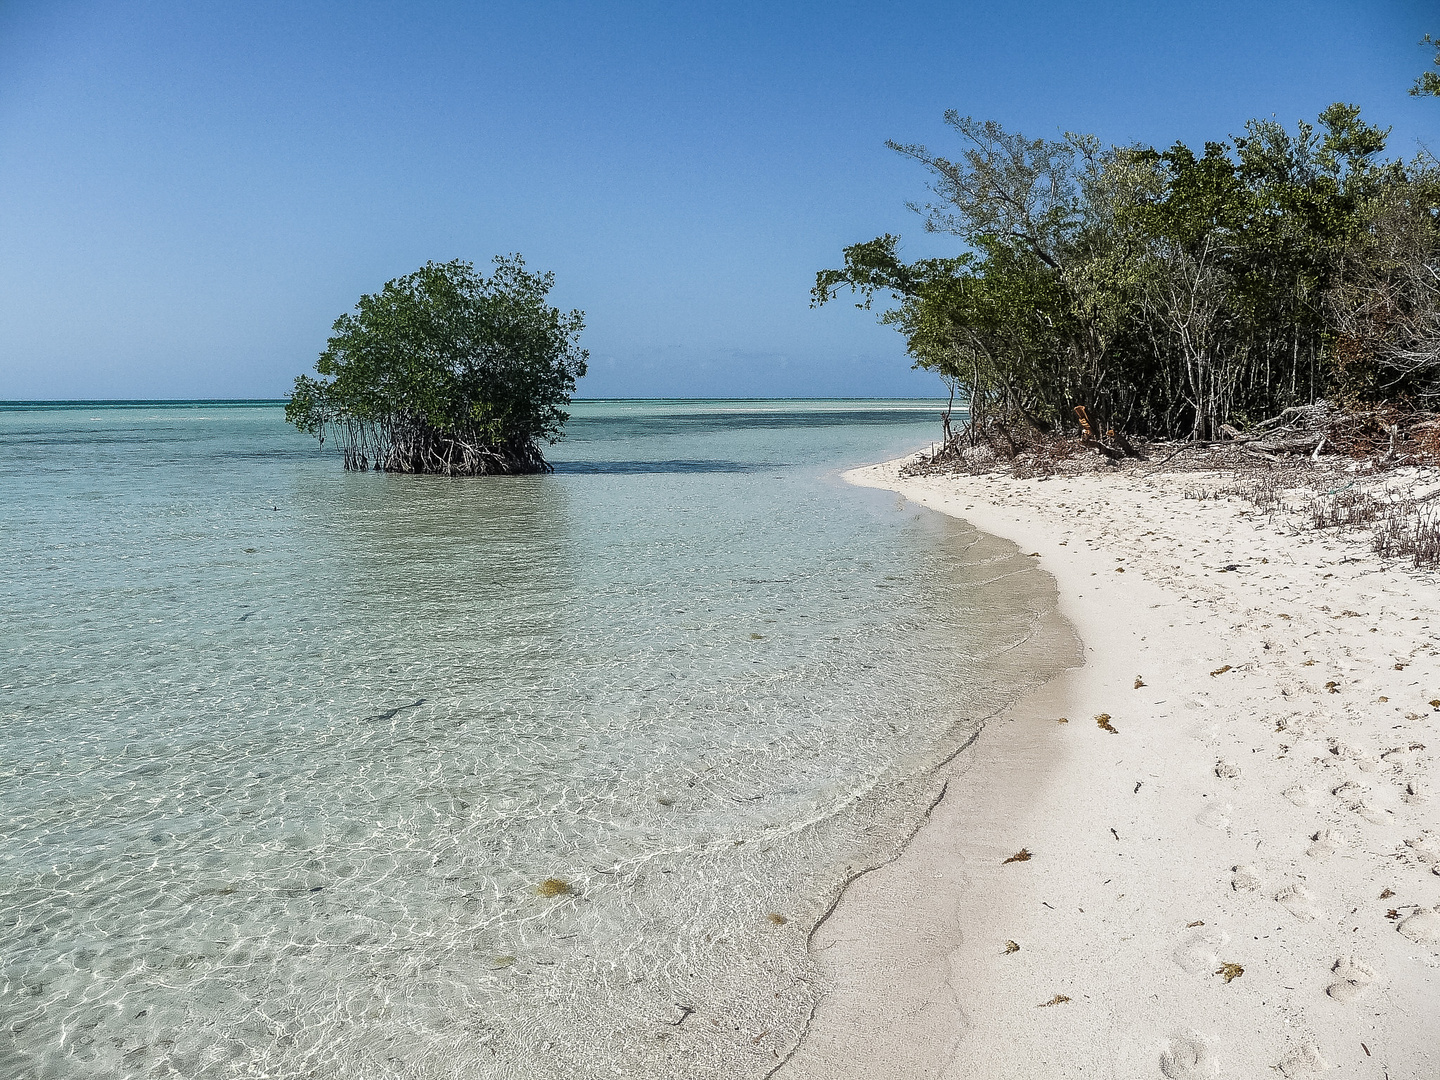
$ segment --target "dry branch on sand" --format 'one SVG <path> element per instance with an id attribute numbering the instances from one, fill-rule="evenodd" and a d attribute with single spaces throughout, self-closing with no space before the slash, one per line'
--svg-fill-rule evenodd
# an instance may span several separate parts
<path id="1" fill-rule="evenodd" d="M 944 445 L 910 464 L 908 474 L 955 471 L 986 472 L 1002 469 L 1019 478 L 1114 468 L 1189 471 L 1221 467 L 1280 468 L 1306 461 L 1315 465 L 1344 462 L 1377 472 L 1406 465 L 1440 465 L 1440 416 L 1389 405 L 1363 410 L 1340 410 L 1324 402 L 1291 408 L 1242 430 L 1226 423 L 1220 439 L 1179 442 L 1135 442 L 1113 429 L 1100 433 L 1083 405 L 1073 409 L 1081 432 L 1077 438 L 1045 432 L 1022 418 L 1006 418 L 993 412 L 952 432 Z"/>
<path id="2" fill-rule="evenodd" d="M 972 474 L 1001 473 L 1021 479 L 1117 471 L 1149 476 L 1175 473 L 1206 474 L 1204 479 L 1183 489 L 1184 498 L 1200 500 L 1239 497 L 1269 516 L 1288 516 L 1294 527 L 1343 531 L 1369 529 L 1373 552 L 1385 560 L 1407 560 L 1417 569 L 1440 568 L 1440 478 L 1429 473 L 1440 466 L 1440 417 L 1389 406 L 1347 413 L 1323 403 L 1293 408 L 1242 431 L 1226 424 L 1224 440 L 1135 446 L 1112 431 L 1098 433 L 1085 407 L 1074 410 L 1082 430 L 1078 439 L 1046 434 L 1027 423 L 1006 423 L 994 414 L 954 432 L 947 445 L 908 464 L 901 475 L 963 472 Z"/>

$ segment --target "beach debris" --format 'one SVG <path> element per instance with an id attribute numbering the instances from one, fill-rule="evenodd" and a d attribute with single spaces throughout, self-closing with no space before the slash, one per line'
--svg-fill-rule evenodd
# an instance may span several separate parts
<path id="1" fill-rule="evenodd" d="M 1004 952 L 1008 955 L 1020 951 L 1020 946 L 1014 940 L 1006 940 Z"/>
<path id="2" fill-rule="evenodd" d="M 1397 894 L 1387 886 L 1379 895 L 1379 899 L 1389 899 Z"/>
<path id="3" fill-rule="evenodd" d="M 764 635 L 757 633 L 752 632 L 750 635 L 750 640 L 764 640 Z"/>
<path id="4" fill-rule="evenodd" d="M 1002 865 L 1018 862 L 1023 862 L 1031 860 L 1033 856 L 1026 848 L 1022 848 L 1020 851 L 1002 861 Z"/>
<path id="5" fill-rule="evenodd" d="M 1393 669 L 1397 671 L 1401 671 L 1405 669 L 1406 665 L 1405 663 L 1398 662 L 1393 665 Z"/>
<path id="6" fill-rule="evenodd" d="M 1134 681 L 1134 689 L 1138 689 L 1146 686 L 1147 685 L 1141 676 L 1137 675 Z"/>
<path id="7" fill-rule="evenodd" d="M 1065 995 L 1057 993 L 1048 1001 L 1037 1007 L 1050 1007 L 1072 1002 L 1071 998 Z"/>
<path id="8" fill-rule="evenodd" d="M 1124 573 L 1126 568 L 1121 567 L 1116 567 L 1114 572 L 1120 573 Z"/>
<path id="9" fill-rule="evenodd" d="M 1186 924 L 1186 929 L 1204 926 L 1205 924 L 1203 920 L 1196 920 Z"/>
<path id="10" fill-rule="evenodd" d="M 398 706 L 375 715 L 363 718 L 365 722 L 372 721 L 386 721 L 394 719 L 400 711 L 405 711 L 416 708 L 425 703 L 426 699 L 420 697 L 416 702 L 406 705 Z"/>
<path id="11" fill-rule="evenodd" d="M 1059 717 L 1056 723 L 1065 724 L 1069 723 L 1068 718 L 1064 717 Z"/>
<path id="12" fill-rule="evenodd" d="M 1227 984 L 1244 974 L 1244 969 L 1240 964 L 1231 962 L 1222 962 L 1220 968 L 1216 970 L 1215 974 L 1223 976 Z"/>
<path id="13" fill-rule="evenodd" d="M 682 1011 L 678 1019 L 666 1022 L 671 1026 L 678 1026 L 684 1022 L 688 1017 L 696 1012 L 695 1007 L 680 1003 L 675 1003 L 675 1007 Z"/>
<path id="14" fill-rule="evenodd" d="M 1213 670 L 1209 673 L 1211 677 L 1215 677 L 1232 670 L 1232 666 L 1227 664 L 1217 669 Z"/>
<path id="15" fill-rule="evenodd" d="M 1431 707 L 1440 712 L 1440 699 L 1434 699 L 1428 703 Z"/>
<path id="16" fill-rule="evenodd" d="M 1222 760 L 1218 760 L 1214 767 L 1214 773 L 1218 778 L 1227 779 L 1232 779 L 1237 778 L 1240 774 L 1240 770 L 1238 766 L 1233 763 Z"/>
<path id="17" fill-rule="evenodd" d="M 1325 684 L 1325 688 L 1329 693 L 1338 694 L 1340 691 L 1340 684 L 1336 681 L 1329 681 Z"/>
<path id="18" fill-rule="evenodd" d="M 1041 553 L 1037 552 L 1031 552 L 1027 557 L 1037 558 L 1041 557 Z"/>
<path id="19" fill-rule="evenodd" d="M 1136 784 L 1132 794 L 1138 793 L 1143 785 L 1143 780 L 1136 783 Z"/>
<path id="20" fill-rule="evenodd" d="M 1110 830 L 1114 839 L 1118 842 L 1120 838 L 1117 831 L 1112 827 L 1110 827 Z"/>
<path id="21" fill-rule="evenodd" d="M 254 548 L 246 548 L 243 553 L 256 553 L 258 549 Z"/>
<path id="22" fill-rule="evenodd" d="M 502 969 L 511 966 L 515 963 L 517 958 L 513 955 L 500 955 L 492 958 L 492 969 Z"/>
<path id="23" fill-rule="evenodd" d="M 572 894 L 574 890 L 571 884 L 565 880 L 557 877 L 549 877 L 535 888 L 537 895 L 548 898 Z"/>
<path id="24" fill-rule="evenodd" d="M 674 797 L 663 795 L 656 797 L 656 801 L 659 805 L 668 807 L 673 806 L 676 801 Z"/>
<path id="25" fill-rule="evenodd" d="M 779 913 L 771 912 L 766 915 L 766 919 L 773 924 L 777 926 L 782 926 L 788 923 L 789 919 L 785 916 Z"/>
<path id="26" fill-rule="evenodd" d="M 1119 734 L 1118 729 L 1114 728 L 1111 722 L 1111 716 L 1107 713 L 1103 713 L 1098 715 L 1094 718 L 1098 727 L 1110 733 Z"/>

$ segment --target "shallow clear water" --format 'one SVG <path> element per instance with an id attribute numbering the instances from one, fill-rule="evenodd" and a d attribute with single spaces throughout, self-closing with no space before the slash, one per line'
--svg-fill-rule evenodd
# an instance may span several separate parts
<path id="1" fill-rule="evenodd" d="M 888 495 L 844 485 L 841 468 L 900 454 L 934 437 L 937 406 L 880 402 L 577 403 L 552 476 L 472 480 L 344 474 L 336 455 L 287 429 L 277 406 L 0 409 L 0 738 L 0 1075 L 8 1077 L 194 1077 L 763 1076 L 795 1041 L 819 990 L 804 942 L 848 873 L 894 853 L 931 797 L 929 774 L 997 706 L 1062 662 L 1037 634 L 1053 604 L 1047 581 L 1008 546 Z M 545 897 L 536 888 L 553 877 L 571 890 Z"/>

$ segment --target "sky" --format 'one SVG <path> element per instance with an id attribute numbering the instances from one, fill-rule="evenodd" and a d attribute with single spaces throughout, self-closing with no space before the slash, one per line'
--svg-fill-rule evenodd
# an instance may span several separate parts
<path id="1" fill-rule="evenodd" d="M 1252 117 L 1311 118 L 1336 99 L 1360 105 L 1369 121 L 1392 126 L 1391 151 L 1408 156 L 1424 143 L 1440 153 L 1440 100 L 1409 98 L 1405 90 L 1430 60 L 1417 40 L 1440 29 L 1435 0 L 1143 0 L 911 3 L 644 3 L 246 2 L 0 2 L 0 400 L 282 397 L 323 347 L 333 320 L 364 294 L 426 262 L 521 252 L 531 268 L 555 272 L 554 303 L 586 311 L 590 369 L 578 397 L 934 396 L 939 379 L 911 369 L 900 334 L 846 303 L 809 307 L 815 271 L 838 264 L 843 246 L 893 232 L 909 258 L 956 252 L 955 237 L 925 235 L 905 202 L 926 197 L 925 173 L 883 146 L 887 138 L 953 149 L 942 115 L 949 107 L 1038 137 L 1083 130 L 1114 144 L 1223 140 Z"/>

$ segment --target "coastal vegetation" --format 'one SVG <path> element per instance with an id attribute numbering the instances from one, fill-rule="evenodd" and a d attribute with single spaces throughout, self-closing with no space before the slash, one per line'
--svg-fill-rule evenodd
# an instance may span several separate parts
<path id="1" fill-rule="evenodd" d="M 821 306 L 848 289 L 862 308 L 888 299 L 881 320 L 901 331 L 916 365 L 936 371 L 969 409 L 969 425 L 952 433 L 947 413 L 944 453 L 1004 438 L 1071 438 L 1118 458 L 1138 453 L 1130 439 L 1178 439 L 1196 443 L 1265 437 L 1272 452 L 1306 419 L 1296 445 L 1317 449 L 1314 420 L 1322 413 L 1365 417 L 1363 437 L 1391 445 L 1440 403 L 1440 162 L 1426 152 L 1406 160 L 1386 156 L 1388 130 L 1365 122 L 1356 106 L 1338 103 L 1292 130 L 1274 120 L 1251 120 L 1240 135 L 1202 146 L 1108 146 L 1089 134 L 1039 140 L 951 111 L 944 118 L 960 143 L 958 155 L 944 156 L 920 144 L 888 144 L 930 173 L 932 199 L 917 206 L 926 230 L 958 238 L 956 255 L 906 262 L 896 235 L 845 247 L 842 267 L 818 273 L 812 301 Z M 1415 92 L 1440 92 L 1429 71 Z"/>
<path id="2" fill-rule="evenodd" d="M 286 407 L 286 419 L 300 431 L 340 443 L 346 469 L 469 476 L 550 471 L 540 444 L 559 440 L 576 380 L 585 374 L 587 354 L 577 343 L 585 321 L 582 311 L 562 312 L 546 303 L 554 275 L 530 272 L 519 255 L 497 256 L 490 276 L 479 274 L 469 262 L 427 263 L 419 270 L 386 283 L 379 293 L 362 295 L 353 312 L 340 315 L 314 368 L 320 377 L 298 376 Z"/>

